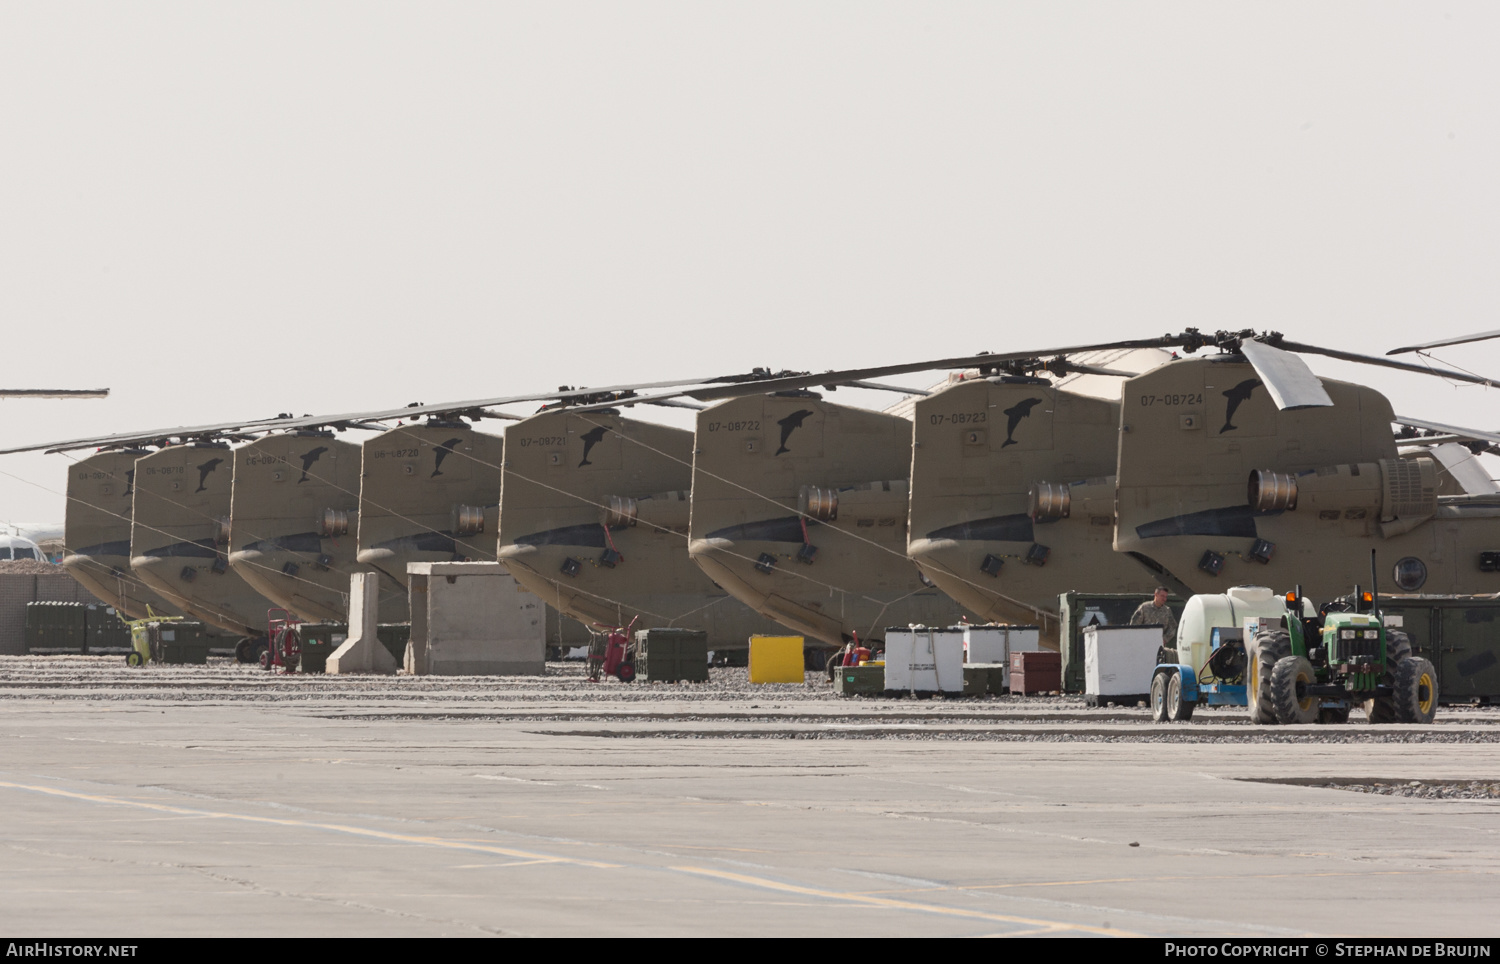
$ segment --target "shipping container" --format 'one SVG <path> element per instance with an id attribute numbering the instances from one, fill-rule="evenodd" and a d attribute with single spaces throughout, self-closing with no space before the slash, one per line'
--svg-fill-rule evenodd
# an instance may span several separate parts
<path id="1" fill-rule="evenodd" d="M 1089 626 L 1125 626 L 1140 604 L 1153 600 L 1153 593 L 1101 594 L 1070 592 L 1059 595 L 1061 629 L 1062 691 L 1072 693 L 1083 693 L 1086 687 L 1082 630 Z M 1167 605 L 1180 622 L 1185 601 L 1176 596 L 1169 596 Z"/>
<path id="2" fill-rule="evenodd" d="M 1437 670 L 1440 703 L 1487 703 L 1500 699 L 1500 598 L 1485 596 L 1391 595 L 1381 593 L 1378 604 L 1389 628 L 1403 632 L 1410 638 L 1414 655 L 1426 657 Z"/>
<path id="3" fill-rule="evenodd" d="M 885 689 L 898 692 L 943 693 L 961 694 L 963 690 L 963 628 L 933 629 L 918 627 L 891 627 L 886 629 L 885 652 Z"/>
<path id="4" fill-rule="evenodd" d="M 1089 626 L 1084 629 L 1085 701 L 1094 706 L 1110 703 L 1129 705 L 1148 699 L 1152 679 L 1163 640 L 1160 626 Z"/>

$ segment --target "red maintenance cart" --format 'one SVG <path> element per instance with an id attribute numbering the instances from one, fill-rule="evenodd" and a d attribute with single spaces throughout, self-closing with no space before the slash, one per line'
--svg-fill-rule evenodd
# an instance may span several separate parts
<path id="1" fill-rule="evenodd" d="M 260 652 L 260 666 L 269 671 L 295 672 L 300 661 L 301 650 L 300 639 L 296 628 L 302 622 L 285 609 L 271 608 L 268 612 L 268 647 Z"/>
<path id="2" fill-rule="evenodd" d="M 589 680 L 598 682 L 601 675 L 614 676 L 623 683 L 632 682 L 636 677 L 630 633 L 636 621 L 635 617 L 623 631 L 618 627 L 611 627 L 603 642 L 602 653 L 596 653 L 597 642 L 591 646 L 588 661 Z"/>

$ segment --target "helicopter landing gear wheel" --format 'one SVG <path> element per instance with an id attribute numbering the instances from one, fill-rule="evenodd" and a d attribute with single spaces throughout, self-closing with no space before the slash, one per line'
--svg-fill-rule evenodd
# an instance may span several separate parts
<path id="1" fill-rule="evenodd" d="M 1317 723 L 1322 724 L 1343 724 L 1348 722 L 1350 711 L 1348 706 L 1341 707 L 1323 707 L 1318 712 Z"/>

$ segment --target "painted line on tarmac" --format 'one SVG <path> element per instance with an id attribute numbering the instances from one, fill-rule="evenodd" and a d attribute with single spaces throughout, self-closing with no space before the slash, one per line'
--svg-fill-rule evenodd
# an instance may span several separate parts
<path id="1" fill-rule="evenodd" d="M 699 867 L 679 866 L 670 869 L 679 872 L 704 876 L 764 889 L 885 908 L 980 920 L 1027 925 L 1036 929 L 1024 933 L 1030 934 L 1072 930 L 1107 936 L 1122 937 L 1139 937 L 1144 935 L 1113 928 L 999 914 L 988 912 L 872 896 L 866 894 L 825 890 L 764 878 Z"/>
<path id="2" fill-rule="evenodd" d="M 141 809 L 174 815 L 234 821 L 326 831 L 379 840 L 498 855 L 521 859 L 529 863 L 568 864 L 597 869 L 615 869 L 620 865 L 430 836 L 407 835 L 348 825 L 205 810 L 70 791 L 52 787 L 0 781 L 0 787 L 88 802 Z"/>
<path id="3" fill-rule="evenodd" d="M 1172 875 L 1019 882 L 984 885 L 946 885 L 938 884 L 900 889 L 864 891 L 860 893 L 875 895 L 913 893 L 934 893 L 950 891 L 980 891 L 1056 887 L 1124 883 L 1156 883 L 1176 881 L 1192 882 L 1222 880 L 1238 881 L 1264 879 L 1356 877 L 1363 879 L 1372 877 L 1395 876 L 1471 875 L 1486 872 L 1469 870 L 1391 870 L 1387 871 L 1312 872 L 1294 872 L 1273 874 L 1197 875 Z"/>

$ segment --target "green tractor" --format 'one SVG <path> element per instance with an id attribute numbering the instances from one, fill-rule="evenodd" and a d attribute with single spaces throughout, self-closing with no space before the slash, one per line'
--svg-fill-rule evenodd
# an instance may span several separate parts
<path id="1" fill-rule="evenodd" d="M 1356 593 L 1321 607 L 1316 617 L 1299 617 L 1304 610 L 1299 589 L 1289 595 L 1285 616 L 1248 621 L 1245 630 L 1245 679 L 1247 703 L 1252 722 L 1262 724 L 1345 723 L 1354 704 L 1362 703 L 1370 722 L 1431 724 L 1438 704 L 1437 673 L 1429 660 L 1414 655 L 1407 634 L 1386 628 L 1374 593 Z"/>

